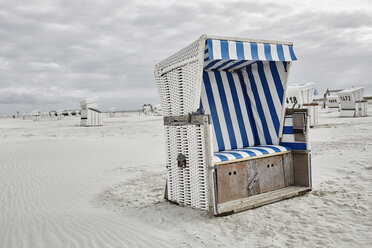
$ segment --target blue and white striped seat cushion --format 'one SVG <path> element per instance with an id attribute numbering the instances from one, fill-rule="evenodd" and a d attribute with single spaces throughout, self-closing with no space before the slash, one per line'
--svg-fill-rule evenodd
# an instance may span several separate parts
<path id="1" fill-rule="evenodd" d="M 213 163 L 215 163 L 229 161 L 237 159 L 243 159 L 251 157 L 258 157 L 263 155 L 279 153 L 280 152 L 290 151 L 291 149 L 288 147 L 276 145 L 265 145 L 261 146 L 256 146 L 237 149 L 226 151 L 215 152 L 213 158 Z"/>

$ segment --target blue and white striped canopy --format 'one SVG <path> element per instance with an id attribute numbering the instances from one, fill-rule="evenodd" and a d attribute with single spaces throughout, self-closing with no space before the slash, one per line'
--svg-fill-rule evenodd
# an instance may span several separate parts
<path id="1" fill-rule="evenodd" d="M 232 41 L 213 39 L 207 39 L 207 45 L 205 50 L 204 63 L 204 69 L 211 70 L 215 69 L 220 70 L 235 70 L 240 69 L 258 61 L 277 61 L 288 62 L 297 60 L 293 50 L 293 46 L 285 44 L 260 43 L 256 42 Z"/>
<path id="2" fill-rule="evenodd" d="M 279 145 L 280 126 L 283 121 L 282 117 L 284 93 L 284 86 L 290 62 L 297 59 L 293 50 L 293 46 L 288 43 L 283 44 L 214 39 L 208 37 L 205 48 L 203 82 L 201 89 L 201 96 L 200 109 L 203 109 L 205 114 L 211 115 L 213 124 L 213 148 L 214 152 L 227 151 L 261 145 Z"/>

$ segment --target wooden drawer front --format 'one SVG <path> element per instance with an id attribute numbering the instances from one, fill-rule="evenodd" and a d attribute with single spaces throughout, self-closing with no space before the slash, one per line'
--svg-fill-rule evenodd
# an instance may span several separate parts
<path id="1" fill-rule="evenodd" d="M 273 156 L 271 157 L 259 159 L 257 161 L 257 165 L 259 177 L 259 183 L 260 193 L 264 193 L 269 191 L 278 189 L 286 187 L 285 186 L 282 156 Z"/>
<path id="2" fill-rule="evenodd" d="M 229 201 L 243 198 L 248 197 L 248 177 L 247 162 L 236 162 L 238 163 L 233 163 L 220 166 L 217 170 L 217 187 L 218 203 L 221 203 Z"/>

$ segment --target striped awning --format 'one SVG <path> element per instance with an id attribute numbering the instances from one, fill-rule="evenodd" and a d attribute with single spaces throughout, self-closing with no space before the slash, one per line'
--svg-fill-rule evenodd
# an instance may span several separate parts
<path id="1" fill-rule="evenodd" d="M 208 55 L 208 59 L 211 60 L 221 59 L 226 60 L 251 60 L 258 61 L 293 61 L 297 60 L 293 50 L 293 45 L 281 44 L 262 43 L 254 42 L 232 41 L 212 39 L 207 39 Z"/>

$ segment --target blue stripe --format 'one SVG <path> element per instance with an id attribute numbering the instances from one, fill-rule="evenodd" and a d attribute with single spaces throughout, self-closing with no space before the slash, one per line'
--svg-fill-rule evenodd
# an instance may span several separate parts
<path id="1" fill-rule="evenodd" d="M 260 78 L 261 84 L 263 88 L 266 99 L 270 113 L 272 122 L 273 122 L 276 133 L 277 136 L 279 133 L 280 124 L 279 119 L 276 112 L 276 108 L 273 102 L 273 101 L 266 77 L 263 63 L 262 61 L 258 61 L 257 63 L 258 73 Z"/>
<path id="2" fill-rule="evenodd" d="M 221 53 L 222 59 L 230 59 L 229 55 L 228 42 L 226 40 L 222 40 L 220 41 L 221 47 Z"/>
<path id="3" fill-rule="evenodd" d="M 205 87 L 210 110 L 213 123 L 213 125 L 217 142 L 220 151 L 221 150 L 225 150 L 220 124 L 218 119 L 218 115 L 215 103 L 214 101 L 212 89 L 209 77 L 207 72 L 203 72 L 203 79 Z"/>
<path id="4" fill-rule="evenodd" d="M 240 60 L 245 60 L 244 53 L 243 42 L 237 41 L 236 43 L 237 59 Z"/>
<path id="5" fill-rule="evenodd" d="M 240 72 L 239 70 L 237 74 L 238 74 L 241 87 L 243 94 L 246 107 L 246 110 L 248 115 L 249 121 L 253 135 L 254 140 L 252 145 L 251 143 L 250 146 L 259 144 L 259 140 L 257 128 L 256 124 L 253 117 L 253 112 L 249 97 L 248 98 L 247 90 L 241 70 Z"/>
<path id="6" fill-rule="evenodd" d="M 264 48 L 266 60 L 272 61 L 273 59 L 272 60 L 271 48 L 270 44 L 266 44 L 265 42 L 264 47 Z"/>
<path id="7" fill-rule="evenodd" d="M 203 103 L 202 105 L 202 100 L 200 100 L 199 113 L 200 114 L 204 114 Z"/>
<path id="8" fill-rule="evenodd" d="M 229 157 L 223 156 L 225 155 L 217 154 L 215 152 L 214 156 L 217 156 L 221 161 L 222 162 L 230 160 L 227 158 Z"/>
<path id="9" fill-rule="evenodd" d="M 280 77 L 276 64 L 276 62 L 271 61 L 269 62 L 270 66 L 271 72 L 275 85 L 278 96 L 281 104 L 283 104 L 283 100 L 284 100 L 283 96 L 284 92 L 283 84 L 280 78 Z"/>
<path id="10" fill-rule="evenodd" d="M 245 148 L 240 148 L 242 149 L 237 149 L 237 151 L 244 152 L 248 154 L 250 158 L 251 157 L 257 156 L 256 153 L 252 152 L 253 151 L 248 150 Z"/>
<path id="11" fill-rule="evenodd" d="M 208 48 L 209 58 L 210 59 L 214 59 L 213 48 L 213 44 L 211 39 L 207 39 Z"/>
<path id="12" fill-rule="evenodd" d="M 232 73 L 226 72 L 227 77 L 230 88 L 231 93 L 234 106 L 236 115 L 237 117 L 239 128 L 241 134 L 242 144 L 243 142 L 243 147 L 245 146 L 249 146 L 249 143 L 246 131 L 246 127 L 245 127 L 241 110 L 241 105 L 240 107 L 239 98 L 236 89 L 234 80 L 232 76 Z"/>
<path id="13" fill-rule="evenodd" d="M 287 65 L 288 63 L 287 62 L 283 62 L 283 65 L 285 69 L 285 72 L 287 72 Z"/>
<path id="14" fill-rule="evenodd" d="M 208 65 L 204 66 L 204 69 L 208 69 L 215 65 L 217 63 L 221 61 L 222 60 L 215 60 L 211 61 Z"/>
<path id="15" fill-rule="evenodd" d="M 289 46 L 289 50 L 292 61 L 298 60 L 297 59 L 295 55 L 293 50 L 293 46 Z"/>
<path id="16" fill-rule="evenodd" d="M 248 67 L 246 70 L 248 74 L 248 76 L 253 94 L 254 96 L 257 108 L 261 121 L 265 138 L 266 144 L 272 144 L 272 142 L 269 130 L 267 125 L 265 116 L 260 99 L 257 88 L 256 83 L 253 76 L 252 69 L 251 67 Z"/>
<path id="17" fill-rule="evenodd" d="M 229 135 L 231 147 L 231 149 L 233 149 L 237 148 L 237 144 L 236 142 L 235 135 L 231 118 L 228 106 L 228 104 L 225 92 L 223 85 L 223 83 L 220 72 L 218 71 L 216 71 L 214 72 L 220 97 L 221 102 L 224 114 L 226 124 L 228 133 Z"/>
<path id="18" fill-rule="evenodd" d="M 282 151 L 278 148 L 273 146 L 258 146 L 260 147 L 269 148 L 275 151 L 276 152 L 280 152 Z"/>
<path id="19" fill-rule="evenodd" d="M 212 69 L 217 69 L 217 70 L 224 67 L 228 64 L 234 61 L 235 60 L 227 60 L 227 61 L 223 63 L 215 68 Z"/>
<path id="20" fill-rule="evenodd" d="M 293 127 L 291 126 L 284 126 L 283 129 L 283 134 L 293 134 Z"/>
<path id="21" fill-rule="evenodd" d="M 257 43 L 250 43 L 251 48 L 252 60 L 259 60 L 258 54 L 258 50 Z"/>
<path id="22" fill-rule="evenodd" d="M 244 157 L 240 154 L 232 151 L 223 151 L 225 152 L 220 152 L 223 153 L 233 155 L 236 159 L 240 159 Z"/>
<path id="23" fill-rule="evenodd" d="M 281 145 L 289 147 L 292 149 L 297 150 L 307 150 L 307 144 L 304 142 L 282 142 Z"/>
<path id="24" fill-rule="evenodd" d="M 267 150 L 258 148 L 257 147 L 254 147 L 250 148 L 245 148 L 248 149 L 253 150 L 257 150 L 263 153 L 264 155 L 269 154 L 270 154 Z"/>
<path id="25" fill-rule="evenodd" d="M 236 67 L 237 67 L 242 64 L 248 62 L 245 60 L 241 60 L 237 62 L 226 68 L 224 69 L 226 70 L 230 70 Z"/>
<path id="26" fill-rule="evenodd" d="M 277 44 L 277 49 L 278 57 L 280 61 L 285 61 L 284 52 L 283 48 L 281 44 Z"/>

